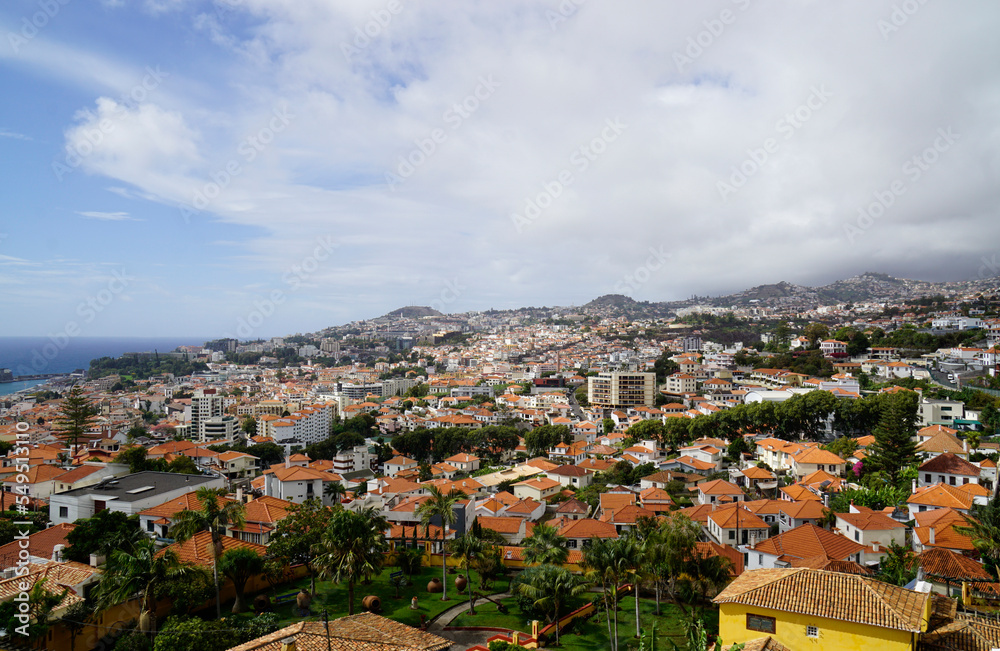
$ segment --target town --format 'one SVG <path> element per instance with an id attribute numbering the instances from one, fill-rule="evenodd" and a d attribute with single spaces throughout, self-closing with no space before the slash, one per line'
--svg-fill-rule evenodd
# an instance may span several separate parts
<path id="1" fill-rule="evenodd" d="M 329 639 L 424 650 L 549 648 L 594 649 L 859 649 L 985 650 L 1000 647 L 1000 504 L 996 463 L 1000 452 L 1000 294 L 995 280 L 934 287 L 870 274 L 839 285 L 842 296 L 777 284 L 718 299 L 649 304 L 609 295 L 584 306 L 448 314 L 422 306 L 319 331 L 257 340 L 220 339 L 171 351 L 143 351 L 91 361 L 91 368 L 1 401 L 0 645 L 8 649 L 325 649 Z"/>

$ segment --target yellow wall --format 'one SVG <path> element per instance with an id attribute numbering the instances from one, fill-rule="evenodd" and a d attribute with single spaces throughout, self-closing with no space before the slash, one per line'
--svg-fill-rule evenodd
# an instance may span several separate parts
<path id="1" fill-rule="evenodd" d="M 726 646 L 769 635 L 794 651 L 822 650 L 853 651 L 900 651 L 914 649 L 916 635 L 907 632 L 872 626 L 730 603 L 720 604 L 720 635 Z M 746 616 L 748 612 L 777 619 L 773 634 L 746 629 Z M 806 627 L 810 625 L 819 628 L 819 638 L 806 637 Z"/>

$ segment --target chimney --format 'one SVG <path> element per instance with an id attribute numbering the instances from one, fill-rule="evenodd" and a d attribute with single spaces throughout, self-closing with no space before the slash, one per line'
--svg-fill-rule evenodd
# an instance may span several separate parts
<path id="1" fill-rule="evenodd" d="M 285 467 L 286 469 L 291 467 L 290 456 L 286 456 L 285 463 Z"/>
<path id="2" fill-rule="evenodd" d="M 935 544 L 935 528 L 930 526 L 929 531 L 929 535 L 928 544 L 933 545 Z"/>
<path id="3" fill-rule="evenodd" d="M 64 560 L 63 555 L 63 551 L 66 545 L 60 544 L 56 544 L 53 548 L 52 560 L 55 562 L 61 562 Z"/>
<path id="4" fill-rule="evenodd" d="M 917 481 L 918 480 L 915 479 L 911 480 L 911 494 L 916 493 L 917 489 Z"/>
<path id="5" fill-rule="evenodd" d="M 295 638 L 290 636 L 281 640 L 281 644 L 280 651 L 296 651 Z"/>
<path id="6" fill-rule="evenodd" d="M 242 487 L 238 487 L 236 491 L 236 500 L 239 504 L 243 502 L 243 491 Z"/>
<path id="7" fill-rule="evenodd" d="M 963 440 L 963 449 L 966 454 L 968 454 L 969 450 L 968 445 L 968 439 Z"/>

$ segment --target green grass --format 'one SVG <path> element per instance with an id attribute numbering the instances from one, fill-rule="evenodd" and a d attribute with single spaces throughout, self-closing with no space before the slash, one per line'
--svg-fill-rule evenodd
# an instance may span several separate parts
<path id="1" fill-rule="evenodd" d="M 661 616 L 655 616 L 655 600 L 644 598 L 640 600 L 640 624 L 647 630 L 655 620 L 656 626 L 656 645 L 662 651 L 672 651 L 671 640 L 681 649 L 686 649 L 686 637 L 690 619 L 679 607 L 671 603 L 661 602 Z M 512 597 L 501 602 L 508 608 L 508 615 L 500 614 L 493 603 L 480 601 L 476 604 L 477 615 L 461 614 L 452 621 L 451 626 L 480 626 L 504 628 L 530 633 L 530 618 L 522 613 Z M 599 611 L 586 620 L 577 620 L 561 635 L 560 648 L 572 651 L 606 651 L 610 646 L 604 611 Z M 635 628 L 634 601 L 633 597 L 623 597 L 618 614 L 618 636 L 624 648 L 630 643 L 634 643 Z M 718 628 L 718 611 L 711 607 L 688 607 L 689 611 L 696 608 L 706 620 L 709 633 L 716 632 Z M 554 633 L 548 646 L 554 646 Z M 597 597 L 595 592 L 587 598 Z M 571 608 L 566 608 L 564 614 L 570 612 Z"/>
<path id="2" fill-rule="evenodd" d="M 427 592 L 427 584 L 431 578 L 441 578 L 441 568 L 422 568 L 419 574 L 406 578 L 411 584 L 400 588 L 397 600 L 395 587 L 389 583 L 389 575 L 399 569 L 395 567 L 388 567 L 368 585 L 358 583 L 355 587 L 354 613 L 363 612 L 362 599 L 370 594 L 380 597 L 382 610 L 380 614 L 396 621 L 415 626 L 421 624 L 421 614 L 428 620 L 446 609 L 467 601 L 465 592 L 459 594 L 454 584 L 454 579 L 460 572 L 448 573 L 448 601 L 441 601 L 441 595 Z M 347 585 L 317 579 L 317 593 L 310 606 L 310 615 L 303 617 L 298 614 L 294 601 L 271 608 L 279 617 L 279 625 L 283 627 L 300 621 L 321 619 L 325 608 L 330 619 L 348 615 L 348 596 Z M 308 592 L 309 578 L 304 578 L 278 587 L 275 593 L 264 592 L 272 597 L 296 592 L 304 586 Z M 502 592 L 508 589 L 508 579 L 502 578 L 494 582 L 490 592 Z M 410 607 L 412 596 L 418 597 L 418 609 L 413 611 Z M 472 571 L 474 587 L 479 588 L 478 574 Z M 232 605 L 231 601 L 222 607 L 225 614 Z M 248 595 L 247 602 L 251 603 L 254 595 Z"/>

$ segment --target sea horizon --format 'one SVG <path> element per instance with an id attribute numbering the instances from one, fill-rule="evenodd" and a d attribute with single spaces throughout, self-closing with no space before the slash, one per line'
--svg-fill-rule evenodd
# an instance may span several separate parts
<path id="1" fill-rule="evenodd" d="M 117 357 L 130 352 L 169 352 L 183 345 L 202 345 L 212 337 L 171 336 L 157 337 L 67 337 L 63 335 L 58 337 L 18 336 L 0 336 L 0 369 L 6 368 L 11 370 L 14 377 L 44 374 L 60 374 L 89 369 L 91 360 L 103 357 Z M 8 393 L 9 384 L 0 384 L 0 395 Z"/>

